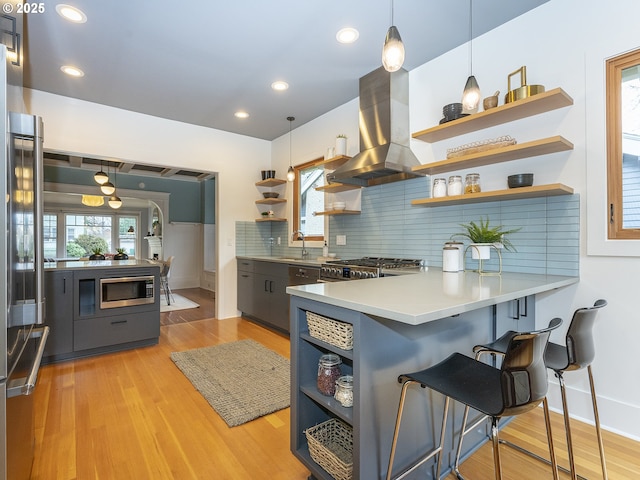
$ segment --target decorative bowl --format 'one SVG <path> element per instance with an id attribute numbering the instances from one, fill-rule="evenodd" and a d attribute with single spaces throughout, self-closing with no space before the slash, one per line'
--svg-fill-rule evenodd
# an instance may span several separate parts
<path id="1" fill-rule="evenodd" d="M 524 173 L 522 174 L 517 174 L 508 176 L 508 187 L 513 188 L 528 187 L 533 185 L 533 173 Z"/>
<path id="2" fill-rule="evenodd" d="M 273 198 L 277 198 L 279 197 L 279 193 L 275 192 L 263 192 L 263 195 L 265 199 Z"/>

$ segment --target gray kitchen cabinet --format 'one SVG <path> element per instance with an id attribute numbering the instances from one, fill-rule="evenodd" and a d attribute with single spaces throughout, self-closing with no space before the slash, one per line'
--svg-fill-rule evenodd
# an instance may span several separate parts
<path id="1" fill-rule="evenodd" d="M 498 336 L 508 330 L 523 332 L 535 330 L 535 299 L 532 295 L 496 305 L 495 335 Z"/>
<path id="2" fill-rule="evenodd" d="M 293 283 L 289 276 L 289 265 L 285 263 L 244 259 L 238 259 L 237 288 L 237 308 L 241 311 L 243 316 L 281 332 L 289 333 L 289 296 L 286 292 L 286 286 L 294 284 L 299 285 L 311 282 L 315 283 L 317 276 L 310 275 L 308 282 L 298 279 Z M 319 267 L 303 267 L 307 271 L 315 270 L 319 271 Z"/>
<path id="3" fill-rule="evenodd" d="M 240 259 L 242 260 L 238 260 L 237 287 L 237 309 L 244 313 L 244 314 L 253 316 L 255 314 L 254 299 L 254 264 L 253 260 Z"/>
<path id="4" fill-rule="evenodd" d="M 73 271 L 46 271 L 44 277 L 45 299 L 45 325 L 50 326 L 50 333 L 48 337 L 44 354 L 45 358 L 55 359 L 73 353 Z"/>

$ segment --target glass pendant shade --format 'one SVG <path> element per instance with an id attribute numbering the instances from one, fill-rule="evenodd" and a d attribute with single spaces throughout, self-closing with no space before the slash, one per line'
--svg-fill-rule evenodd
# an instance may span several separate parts
<path id="1" fill-rule="evenodd" d="M 95 207 L 102 206 L 104 203 L 104 197 L 96 195 L 82 195 L 82 198 L 81 203 L 86 206 Z"/>
<path id="2" fill-rule="evenodd" d="M 122 202 L 120 198 L 116 195 L 114 195 L 109 198 L 108 203 L 111 208 L 116 209 L 120 208 L 122 206 Z"/>
<path id="3" fill-rule="evenodd" d="M 103 185 L 109 181 L 108 175 L 104 172 L 101 170 L 94 175 L 94 179 L 99 185 Z"/>
<path id="4" fill-rule="evenodd" d="M 292 166 L 291 165 L 288 169 L 287 174 L 287 180 L 291 182 L 295 180 L 295 172 Z"/>
<path id="5" fill-rule="evenodd" d="M 475 77 L 472 75 L 467 79 L 462 98 L 463 112 L 468 113 L 476 113 L 478 110 L 479 103 L 481 95 L 480 89 Z"/>
<path id="6" fill-rule="evenodd" d="M 395 26 L 391 26 L 388 31 L 385 40 L 382 53 L 382 61 L 385 71 L 394 72 L 400 69 L 404 63 L 405 53 L 404 46 L 397 28 Z"/>
<path id="7" fill-rule="evenodd" d="M 112 195 L 115 191 L 115 186 L 110 182 L 106 182 L 105 184 L 101 185 L 100 189 L 104 195 Z"/>

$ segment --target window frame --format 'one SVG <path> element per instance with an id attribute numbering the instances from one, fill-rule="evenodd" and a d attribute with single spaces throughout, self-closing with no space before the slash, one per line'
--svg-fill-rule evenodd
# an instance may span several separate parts
<path id="1" fill-rule="evenodd" d="M 607 239 L 612 240 L 640 240 L 640 228 L 623 228 L 623 147 L 622 114 L 622 71 L 626 69 L 640 64 L 640 48 L 612 58 L 606 61 L 606 123 L 607 145 L 607 208 L 608 216 Z"/>
<path id="2" fill-rule="evenodd" d="M 293 182 L 293 188 L 292 227 L 292 233 L 301 229 L 301 208 L 300 204 L 301 188 L 300 180 L 302 171 L 320 164 L 325 160 L 322 156 L 304 163 L 293 166 L 295 173 L 295 178 Z M 324 235 L 313 235 L 305 236 L 305 241 L 317 241 L 321 242 L 328 238 L 328 226 L 325 220 L 324 229 Z"/>

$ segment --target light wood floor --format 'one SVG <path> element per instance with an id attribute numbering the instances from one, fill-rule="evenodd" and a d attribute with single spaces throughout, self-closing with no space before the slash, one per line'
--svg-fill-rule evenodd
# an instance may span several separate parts
<path id="1" fill-rule="evenodd" d="M 51 480 L 56 479 L 156 480 L 167 479 L 251 479 L 300 480 L 308 478 L 308 472 L 289 451 L 289 408 L 230 429 L 172 363 L 169 353 L 247 338 L 251 338 L 289 358 L 289 339 L 242 319 L 213 320 L 213 299 L 206 291 L 176 291 L 201 304 L 201 308 L 164 319 L 159 345 L 42 367 L 35 395 L 36 409 L 36 458 L 31 479 Z M 636 478 L 640 470 L 639 443 L 604 432 L 610 480 Z M 597 448 L 590 426 L 574 422 L 575 441 L 581 473 L 591 479 L 600 478 Z M 544 453 L 543 418 L 536 412 L 521 417 L 505 429 L 504 437 L 517 436 L 523 444 Z M 504 478 L 521 480 L 551 478 L 548 468 L 504 448 L 503 453 Z M 490 446 L 486 445 L 462 465 L 462 472 L 475 479 L 492 479 L 492 460 Z M 553 415 L 558 456 L 565 458 L 560 415 Z M 162 315 L 179 314 L 179 310 Z"/>

